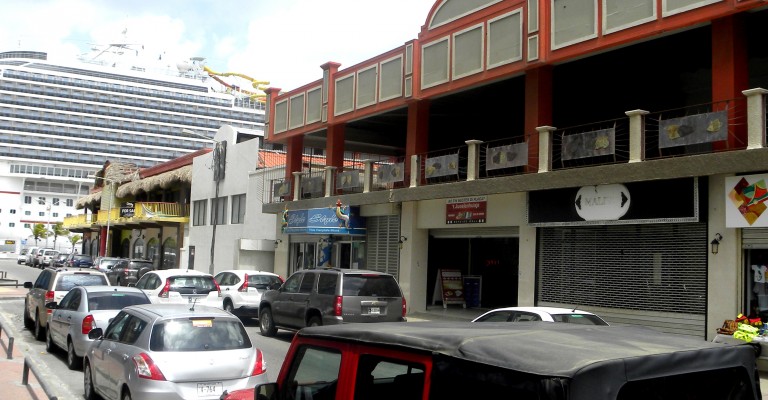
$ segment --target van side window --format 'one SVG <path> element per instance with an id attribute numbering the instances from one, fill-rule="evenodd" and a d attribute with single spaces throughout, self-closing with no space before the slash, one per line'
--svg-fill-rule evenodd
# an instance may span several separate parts
<path id="1" fill-rule="evenodd" d="M 280 389 L 285 391 L 280 399 L 297 400 L 331 400 L 336 398 L 337 384 L 341 361 L 341 354 L 338 350 L 311 346 L 303 346 L 297 352 L 296 358 L 292 363 L 292 368 L 288 375 L 286 387 Z"/>
<path id="2" fill-rule="evenodd" d="M 318 281 L 318 294 L 327 295 L 336 295 L 336 285 L 338 274 L 320 273 Z"/>
<path id="3" fill-rule="evenodd" d="M 307 294 L 312 293 L 313 288 L 314 286 L 316 274 L 312 273 L 305 273 L 300 288 L 299 293 L 303 293 Z"/>
<path id="4" fill-rule="evenodd" d="M 361 355 L 359 359 L 355 382 L 354 400 L 383 400 L 387 399 L 410 400 L 419 400 L 423 398 L 425 376 L 424 371 L 424 366 L 395 359 L 388 359 L 375 355 Z"/>

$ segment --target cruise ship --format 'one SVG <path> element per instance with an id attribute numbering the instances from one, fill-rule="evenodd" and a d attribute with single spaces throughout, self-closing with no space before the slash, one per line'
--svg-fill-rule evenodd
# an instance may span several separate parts
<path id="1" fill-rule="evenodd" d="M 27 51 L 0 52 L 0 254 L 16 252 L 23 247 L 38 245 L 54 246 L 53 238 L 35 241 L 31 229 L 35 224 L 54 225 L 75 212 L 76 199 L 88 193 L 93 180 L 88 178 L 108 161 L 131 164 L 140 169 L 173 159 L 209 146 L 217 129 L 224 124 L 235 127 L 241 135 L 261 135 L 264 127 L 264 103 L 250 91 L 236 92 L 206 67 L 204 58 L 197 57 L 177 63 L 174 68 L 160 71 L 106 57 L 133 51 L 126 45 L 109 45 L 103 48 L 93 48 L 93 54 L 71 62 L 53 62 L 45 52 Z M 67 239 L 58 237 L 55 246 L 64 250 L 72 246 Z"/>

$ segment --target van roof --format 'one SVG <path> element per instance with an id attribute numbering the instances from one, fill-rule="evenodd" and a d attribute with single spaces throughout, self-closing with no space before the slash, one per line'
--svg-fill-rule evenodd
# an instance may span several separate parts
<path id="1" fill-rule="evenodd" d="M 406 348 L 439 356 L 445 356 L 537 375 L 570 378 L 578 378 L 579 383 L 574 389 L 598 388 L 583 385 L 605 385 L 600 381 L 615 380 L 623 382 L 657 377 L 661 374 L 681 374 L 743 366 L 749 372 L 755 368 L 755 352 L 751 346 L 733 345 L 709 342 L 691 337 L 661 333 L 650 329 L 622 326 L 585 326 L 574 324 L 542 322 L 509 323 L 433 322 L 409 322 L 405 323 L 348 324 L 303 329 L 297 333 L 299 337 L 330 339 L 379 346 Z"/>

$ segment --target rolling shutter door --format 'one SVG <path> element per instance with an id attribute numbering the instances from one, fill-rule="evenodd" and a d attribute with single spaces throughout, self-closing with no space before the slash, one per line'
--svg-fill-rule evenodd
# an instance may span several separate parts
<path id="1" fill-rule="evenodd" d="M 539 232 L 537 305 L 575 307 L 600 314 L 612 325 L 640 325 L 668 332 L 704 338 L 706 333 L 707 279 L 707 258 L 708 252 L 707 227 L 705 223 L 661 224 L 615 225 L 593 227 L 571 227 L 541 228 Z"/>
<path id="2" fill-rule="evenodd" d="M 392 274 L 399 280 L 399 251 L 400 223 L 400 215 L 387 216 L 367 217 L 366 258 L 366 269 Z"/>
<path id="3" fill-rule="evenodd" d="M 768 249 L 768 228 L 745 228 L 741 230 L 742 232 L 742 247 L 746 249 Z"/>

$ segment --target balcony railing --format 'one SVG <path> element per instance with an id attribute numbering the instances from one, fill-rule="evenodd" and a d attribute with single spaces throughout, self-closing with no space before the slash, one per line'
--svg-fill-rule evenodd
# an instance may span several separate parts
<path id="1" fill-rule="evenodd" d="M 87 228 L 91 226 L 95 220 L 94 214 L 80 214 L 82 215 L 77 215 L 65 217 L 62 225 L 64 229 L 70 230 Z"/>
<path id="2" fill-rule="evenodd" d="M 537 135 L 528 134 L 487 142 L 468 139 L 465 146 L 428 152 L 411 156 L 409 171 L 405 171 L 404 159 L 366 160 L 363 171 L 355 170 L 363 181 L 362 193 L 378 190 L 420 186 L 538 172 L 632 162 L 765 147 L 768 116 L 765 105 L 768 90 L 758 88 L 744 91 L 746 97 L 669 110 L 651 112 L 640 110 L 626 111 L 626 117 L 565 128 L 539 127 Z M 350 169 L 336 173 L 334 167 L 326 167 L 326 174 L 294 173 L 293 184 L 302 188 L 298 198 L 303 199 L 357 192 L 338 187 L 339 177 Z M 538 157 L 529 150 L 533 137 L 538 137 Z M 394 180 L 384 177 L 386 173 L 403 174 L 403 179 Z M 288 196 L 280 196 L 281 202 L 298 196 L 294 193 Z M 315 180 L 313 184 L 304 183 L 305 179 Z M 326 190 L 322 193 L 316 188 L 324 186 Z M 303 190 L 315 186 L 315 190 Z"/>

